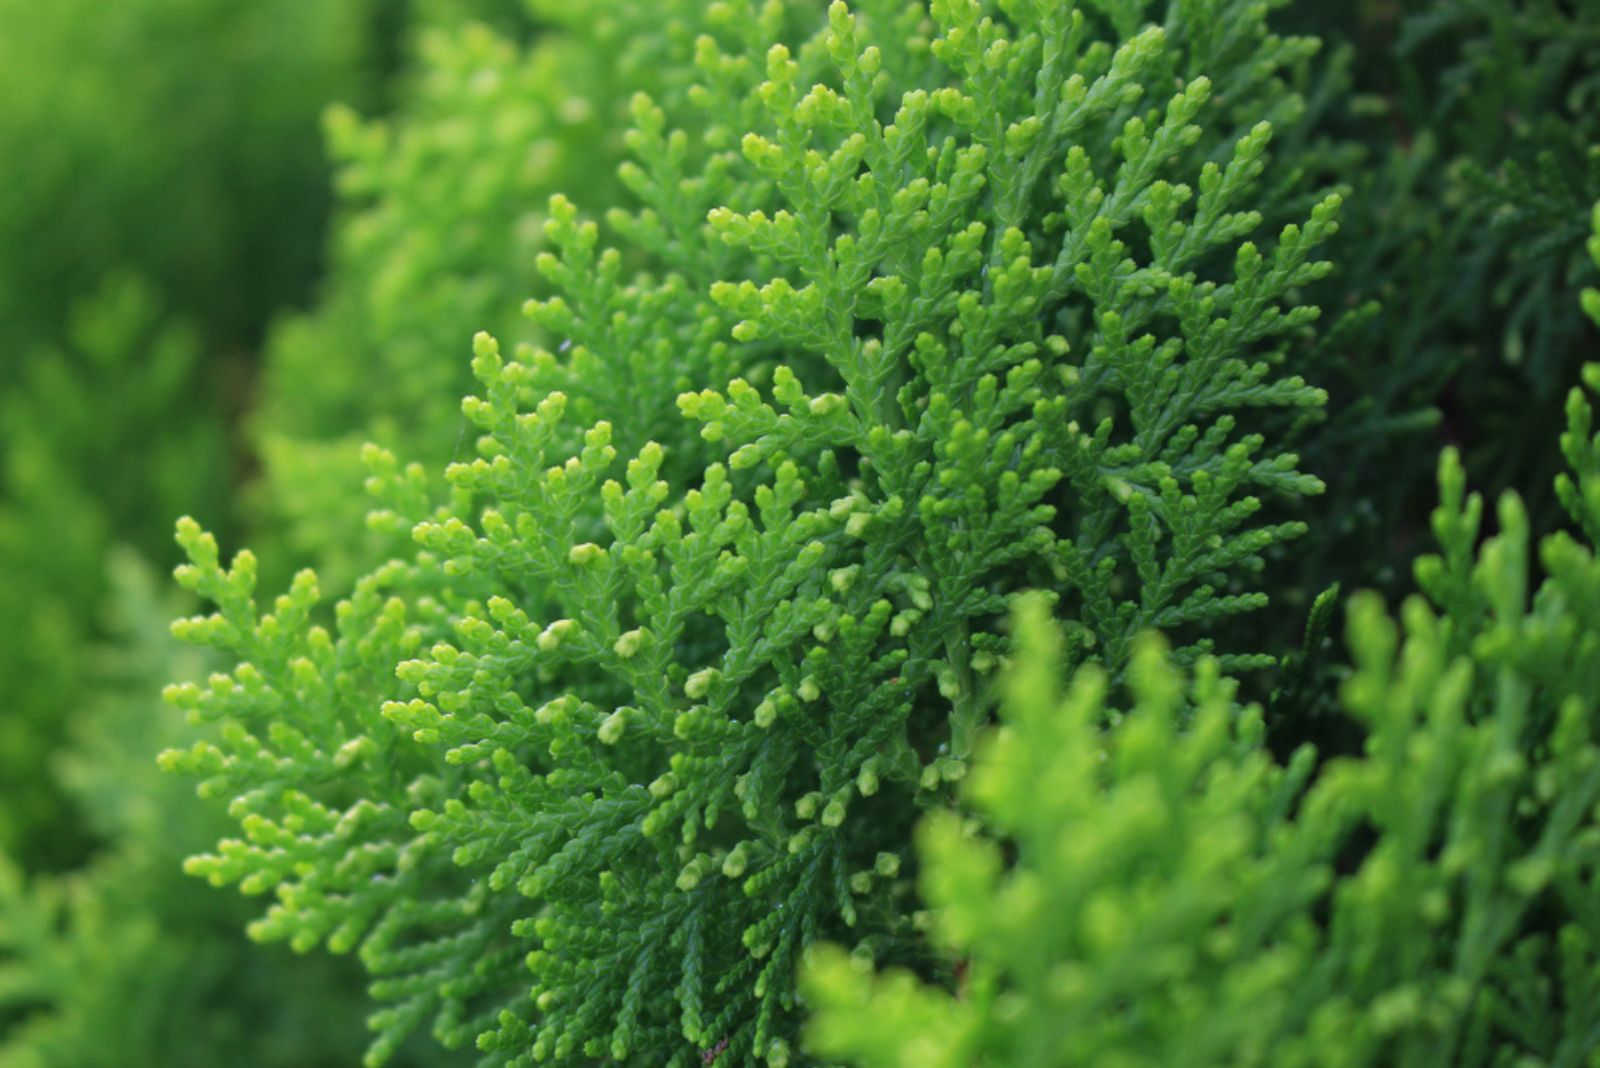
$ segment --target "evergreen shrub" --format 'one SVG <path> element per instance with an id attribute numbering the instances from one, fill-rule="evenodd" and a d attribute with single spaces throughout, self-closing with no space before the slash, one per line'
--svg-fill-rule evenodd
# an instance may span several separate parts
<path id="1" fill-rule="evenodd" d="M 264 134 L 198 160 L 241 159 L 243 216 L 186 239 L 210 209 L 167 171 L 109 163 L 95 178 L 134 174 L 75 263 L 135 264 L 143 281 L 110 281 L 60 330 L 23 319 L 71 290 L 64 267 L 0 295 L 0 330 L 31 341 L 25 371 L 0 373 L 0 581 L 1 699 L 0 1064 L 214 1063 L 239 1046 L 260 1064 L 350 1063 L 367 1014 L 366 1063 L 525 1065 L 1587 1065 L 1600 1056 L 1595 872 L 1600 796 L 1600 442 L 1594 427 L 1600 168 L 1594 101 L 1600 9 L 1589 0 L 1314 3 L 1309 0 L 422 0 L 402 6 L 281 2 L 216 15 L 316 31 L 270 78 L 263 131 L 335 91 L 357 52 L 397 76 L 325 115 L 335 206 L 315 301 L 274 316 L 256 377 L 229 404 L 203 403 L 215 340 L 311 288 L 313 254 L 286 238 L 250 285 L 260 178 L 317 167 Z M 182 509 L 180 585 L 207 606 L 174 626 L 185 653 L 150 632 L 164 605 L 115 541 L 157 558 L 148 525 Z M 167 97 L 95 87 L 80 100 L 83 130 Z M 37 222 L 50 156 L 30 160 L 19 219 Z M 356 959 L 296 963 L 236 937 L 252 938 Z M 0 206 L 0 286 L 22 233 Z M 140 0 L 127 11 L 201 10 L 202 0 Z M 156 677 L 188 722 L 148 700 Z M 0 153 L 13 93 L 0 72 Z M 243 483 L 243 509 L 203 507 Z M 254 903 L 175 878 L 181 867 Z"/>

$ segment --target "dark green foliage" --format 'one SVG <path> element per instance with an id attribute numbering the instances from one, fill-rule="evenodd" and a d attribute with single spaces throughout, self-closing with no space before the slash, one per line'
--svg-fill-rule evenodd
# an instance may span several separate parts
<path id="1" fill-rule="evenodd" d="M 1329 478 L 1329 509 L 1294 586 L 1315 592 L 1336 580 L 1404 595 L 1410 560 L 1425 545 L 1433 456 L 1446 444 L 1459 448 L 1472 479 L 1492 495 L 1517 489 L 1541 528 L 1559 520 L 1549 488 L 1561 465 L 1547 430 L 1561 421 L 1565 393 L 1600 340 L 1576 309 L 1577 291 L 1600 276 L 1583 251 L 1591 205 L 1600 198 L 1600 47 L 1600 6 L 1589 0 L 1429 0 L 1420 4 L 1372 0 L 1344 5 L 1294 4 L 1288 17 L 1312 26 L 1343 53 L 1321 82 L 1319 126 L 1359 155 L 1312 156 L 1312 167 L 1350 186 L 1343 233 L 1329 253 L 1342 267 L 1325 300 L 1348 319 L 1332 330 L 1306 373 L 1330 390 L 1329 418 L 1300 444 L 1308 464 Z"/>
<path id="2" fill-rule="evenodd" d="M 1509 494 L 1499 504 L 1499 532 L 1479 548 L 1482 498 L 1466 495 L 1460 461 L 1446 454 L 1433 524 L 1442 553 L 1420 560 L 1416 574 L 1428 597 L 1407 600 L 1397 625 L 1370 593 L 1352 601 L 1347 628 L 1355 671 L 1343 686 L 1343 704 L 1365 733 L 1361 754 L 1318 766 L 1310 748 L 1280 766 L 1264 749 L 1261 709 L 1239 707 L 1215 662 L 1203 662 L 1189 683 L 1152 639 L 1135 662 L 1128 710 L 1108 711 L 1103 671 L 1081 669 L 1064 699 L 1056 690 L 1060 654 L 1038 608 L 1021 622 L 1026 636 L 1002 729 L 979 757 L 968 795 L 977 815 L 938 812 L 921 827 L 921 889 L 956 975 L 941 989 L 903 973 L 871 980 L 871 956 L 818 953 L 807 990 L 820 1012 L 810 1033 L 817 1050 L 865 1066 L 1246 1065 L 1575 1065 L 1592 1063 L 1600 1047 L 1600 934 L 1592 899 L 1600 848 L 1600 729 L 1595 721 L 1600 688 L 1600 442 L 1590 401 L 1573 390 L 1563 448 L 1572 467 L 1559 492 L 1584 536 L 1552 535 L 1534 548 L 1521 502 Z M 992 833 L 1015 845 L 1010 868 Z M 1589 366 L 1586 381 L 1600 391 L 1600 365 Z M 1533 554 L 1543 581 L 1529 588 Z"/>
<path id="3" fill-rule="evenodd" d="M 1439 130 L 1440 143 L 1454 154 L 1464 232 L 1457 247 L 1456 334 L 1467 363 L 1446 399 L 1446 416 L 1469 461 L 1491 490 L 1517 485 L 1536 493 L 1535 514 L 1545 519 L 1552 504 L 1546 490 L 1556 470 L 1543 444 L 1541 430 L 1559 421 L 1562 399 L 1582 362 L 1592 354 L 1595 337 L 1572 303 L 1578 287 L 1597 278 L 1594 265 L 1584 252 L 1590 208 L 1600 197 L 1600 6 L 1591 1 L 1525 3 L 1479 2 L 1443 4 L 1404 23 L 1399 44 L 1403 63 L 1448 48 L 1452 53 L 1430 94 L 1439 116 L 1418 115 Z"/>

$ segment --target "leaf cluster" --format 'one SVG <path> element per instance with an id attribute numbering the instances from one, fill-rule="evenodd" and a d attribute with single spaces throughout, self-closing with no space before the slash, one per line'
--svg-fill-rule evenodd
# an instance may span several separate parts
<path id="1" fill-rule="evenodd" d="M 1322 485 L 1253 426 L 1263 414 L 1315 409 L 1324 395 L 1284 367 L 1318 315 L 1301 292 L 1329 272 L 1316 250 L 1336 232 L 1339 197 L 1314 201 L 1301 222 L 1262 232 L 1274 118 L 1301 114 L 1280 75 L 1316 47 L 1269 31 L 1264 7 L 1178 3 L 1162 16 L 1136 1 L 1090 7 L 942 2 L 833 4 L 824 21 L 803 4 L 672 5 L 660 93 L 634 95 L 621 179 L 632 205 L 606 214 L 606 235 L 563 197 L 550 201 L 538 266 L 551 294 L 528 303 L 529 339 L 509 348 L 485 333 L 473 345 L 472 458 L 449 464 L 442 492 L 424 467 L 370 446 L 371 528 L 397 548 L 326 614 L 313 573 L 258 607 L 256 556 L 243 551 L 225 568 L 215 539 L 186 520 L 181 581 L 218 609 L 178 624 L 180 637 L 221 650 L 240 666 L 169 696 L 219 735 L 163 758 L 229 804 L 242 833 L 188 864 L 196 875 L 274 897 L 252 934 L 361 954 L 380 1002 L 370 1062 L 380 1063 L 421 1025 L 450 1047 L 476 1043 L 485 1064 L 797 1061 L 795 963 L 818 937 L 845 937 L 885 960 L 927 956 L 910 880 L 899 877 L 917 811 L 949 802 L 993 705 L 1008 605 L 1025 588 L 1047 588 L 1075 617 L 1071 655 L 1122 678 L 1138 633 L 1156 625 L 1178 636 L 1185 661 L 1215 651 L 1230 670 L 1270 665 L 1267 651 L 1229 643 L 1230 621 L 1260 607 L 1263 555 L 1305 529 L 1285 512 Z"/>

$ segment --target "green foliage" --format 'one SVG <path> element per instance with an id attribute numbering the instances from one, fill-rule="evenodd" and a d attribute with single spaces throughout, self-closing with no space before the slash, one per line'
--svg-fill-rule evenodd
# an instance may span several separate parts
<path id="1" fill-rule="evenodd" d="M 1594 0 L 1083 0 L 719 0 L 130 0 L 112 5 L 0 3 L 0 347 L 0 1066 L 339 1064 L 358 1060 L 372 993 L 370 1062 L 633 1065 L 1200 1063 L 1576 1065 L 1596 1060 L 1596 745 L 1600 443 L 1577 381 L 1600 318 L 1600 138 Z M 176 627 L 202 654 L 173 648 L 140 560 L 167 560 L 167 517 L 184 511 L 182 580 L 215 606 Z M 1350 668 L 1329 637 L 1345 589 L 1370 587 L 1349 604 Z M 182 869 L 269 899 L 264 907 L 183 878 Z M 337 177 L 326 191 L 314 116 L 322 123 Z M 1506 497 L 1492 525 L 1466 484 Z M 255 544 L 224 567 L 217 539 Z"/>
<path id="2" fill-rule="evenodd" d="M 149 278 L 171 306 L 228 344 L 247 341 L 271 309 L 305 292 L 305 279 L 316 263 L 318 226 L 325 199 L 316 134 L 316 116 L 328 100 L 361 91 L 374 3 L 272 0 L 243 5 L 223 0 L 126 0 L 113 4 L 3 0 L 0 13 L 0 159 L 6 160 L 7 194 L 0 206 L 0 343 L 9 348 L 55 340 L 74 298 L 94 288 L 107 270 L 131 269 Z"/>
<path id="3" fill-rule="evenodd" d="M 106 587 L 103 562 L 113 540 L 161 553 L 160 511 L 197 509 L 221 522 L 228 449 L 218 415 L 186 407 L 203 377 L 194 332 L 170 321 L 147 285 L 130 277 L 115 278 L 76 309 L 63 346 L 41 346 L 27 358 L 18 380 L 0 399 L 0 587 L 0 680 L 0 777 L 14 793 L 0 809 L 0 850 L 30 864 L 60 865 L 83 846 L 83 835 L 62 826 L 62 797 L 51 781 L 51 756 L 89 692 L 82 664 L 96 636 L 95 614 Z"/>
<path id="4" fill-rule="evenodd" d="M 1572 467 L 1558 491 L 1585 536 L 1551 535 L 1537 549 L 1544 580 L 1530 591 L 1532 539 L 1518 498 L 1501 498 L 1498 533 L 1477 549 L 1483 502 L 1465 494 L 1460 460 L 1446 453 L 1433 525 L 1442 552 L 1418 562 L 1418 580 L 1429 597 L 1408 600 L 1396 624 L 1373 594 L 1352 601 L 1347 632 L 1355 663 L 1342 702 L 1366 733 L 1362 754 L 1318 765 L 1310 748 L 1279 765 L 1264 748 L 1262 710 L 1238 705 L 1216 662 L 1203 661 L 1186 680 L 1153 638 L 1140 649 L 1130 674 L 1131 704 L 1115 712 L 1102 668 L 1082 667 L 1064 696 L 1058 690 L 1059 640 L 1037 605 L 1019 621 L 1024 636 L 1001 727 L 980 754 L 966 796 L 976 815 L 936 811 L 920 827 L 920 886 L 948 963 L 940 983 L 902 972 L 873 977 L 871 956 L 819 951 L 808 968 L 807 994 L 819 1011 L 809 1036 L 819 1052 L 860 1066 L 1231 1065 L 1591 1064 L 1600 1046 L 1600 929 L 1592 904 L 1600 850 L 1600 741 L 1593 718 L 1600 686 L 1600 446 L 1590 402 L 1573 390 L 1563 448 Z M 1589 366 L 1587 384 L 1600 392 L 1600 365 Z"/>
<path id="5" fill-rule="evenodd" d="M 162 722 L 157 683 L 179 665 L 158 622 L 171 608 L 126 590 L 129 552 L 166 564 L 170 515 L 191 511 L 232 530 L 228 488 L 242 460 L 226 426 L 244 400 L 245 358 L 271 310 L 310 291 L 326 197 L 316 121 L 330 94 L 366 96 L 385 1 L 266 0 L 245 5 L 202 0 L 32 3 L 0 0 L 0 158 L 5 159 L 6 193 L 0 205 L 0 711 L 0 1064 L 78 1067 L 100 1064 L 332 1064 L 349 1061 L 361 1040 L 348 972 L 260 964 L 244 958 L 238 907 L 205 897 L 177 877 L 180 858 L 217 834 L 217 820 L 157 781 L 149 747 L 189 738 Z M 135 600 L 139 627 L 106 620 L 111 595 L 124 609 Z M 303 989 L 305 1002 L 280 1001 L 282 989 Z"/>
<path id="6" fill-rule="evenodd" d="M 1545 491 L 1561 461 L 1545 448 L 1543 428 L 1559 423 L 1563 395 L 1593 350 L 1593 336 L 1571 300 L 1582 283 L 1597 277 L 1584 248 L 1591 205 L 1600 198 L 1600 122 L 1595 104 L 1600 88 L 1600 4 L 1494 0 L 1435 4 L 1405 22 L 1397 47 L 1401 64 L 1443 47 L 1452 55 L 1431 85 L 1409 104 L 1418 122 L 1428 122 L 1456 157 L 1457 215 L 1465 225 L 1453 254 L 1461 277 L 1453 325 L 1470 374 L 1462 376 L 1449 402 L 1470 462 L 1487 486 L 1537 489 L 1536 509 L 1554 508 Z"/>
<path id="7" fill-rule="evenodd" d="M 1425 547 L 1432 459 L 1443 445 L 1458 446 L 1473 482 L 1492 494 L 1517 489 L 1541 530 L 1560 519 L 1550 488 L 1562 462 L 1547 430 L 1561 421 L 1564 396 L 1596 344 L 1573 298 L 1596 274 L 1583 249 L 1590 208 L 1600 196 L 1600 111 L 1595 106 L 1600 7 L 1589 0 L 1433 0 L 1405 3 L 1293 4 L 1290 15 L 1340 47 L 1319 92 L 1317 126 L 1360 157 L 1335 153 L 1307 164 L 1351 187 L 1342 235 L 1329 254 L 1342 268 L 1324 296 L 1327 306 L 1346 310 L 1305 371 L 1330 391 L 1329 418 L 1296 443 L 1312 470 L 1341 471 L 1292 584 L 1305 596 L 1336 581 L 1405 594 L 1411 558 Z"/>
<path id="8" fill-rule="evenodd" d="M 1585 312 L 1596 324 L 1600 326 L 1600 291 L 1591 288 L 1585 290 L 1582 295 L 1582 303 Z M 1600 202 L 1597 202 L 1593 212 L 1592 235 L 1588 244 L 1589 253 L 1597 265 L 1600 266 Z"/>
<path id="9" fill-rule="evenodd" d="M 244 833 L 188 866 L 213 882 L 276 895 L 253 935 L 361 954 L 380 1002 L 371 1064 L 426 1022 L 447 1046 L 476 1042 L 484 1063 L 792 1063 L 799 1006 L 791 974 L 806 944 L 846 934 L 874 956 L 915 961 L 928 954 L 899 870 L 917 810 L 946 803 L 994 702 L 987 678 L 1008 646 L 999 624 L 1017 592 L 1043 586 L 1076 615 L 1070 654 L 1121 678 L 1136 634 L 1157 625 L 1177 635 L 1183 661 L 1214 650 L 1234 670 L 1270 665 L 1270 651 L 1229 641 L 1231 620 L 1260 606 L 1261 554 L 1305 530 L 1288 512 L 1321 484 L 1254 427 L 1321 404 L 1323 395 L 1284 367 L 1317 315 L 1299 291 L 1328 272 L 1314 252 L 1335 231 L 1336 197 L 1258 246 L 1249 239 L 1295 190 L 1293 173 L 1266 182 L 1272 126 L 1304 113 L 1282 75 L 1316 46 L 1268 32 L 1265 5 L 1174 4 L 1162 17 L 1137 0 L 1073 10 L 1050 3 L 877 2 L 817 14 L 808 4 L 603 4 L 605 14 L 659 24 L 655 95 L 634 95 L 621 178 L 635 206 L 606 214 L 614 250 L 564 197 L 551 201 L 539 269 L 554 294 L 528 304 L 527 341 L 510 353 L 486 333 L 473 346 L 478 393 L 463 403 L 477 457 L 448 467 L 448 493 L 379 446 L 366 450 L 380 536 L 413 531 L 417 545 L 361 577 L 328 618 L 308 571 L 263 615 L 255 605 L 256 557 L 243 551 L 225 569 L 213 538 L 185 520 L 183 583 L 218 605 L 177 632 L 241 661 L 206 684 L 174 686 L 171 700 L 221 733 L 163 758 L 229 804 Z"/>
<path id="10" fill-rule="evenodd" d="M 202 659 L 166 634 L 172 599 L 158 596 L 155 576 L 129 552 L 112 556 L 105 644 L 76 652 L 92 695 L 70 723 L 72 735 L 53 764 L 88 833 L 103 844 L 88 863 L 66 874 L 26 874 L 0 855 L 0 1064 L 8 1068 L 89 1068 L 156 1065 L 191 1068 L 238 1062 L 257 1068 L 334 1068 L 358 1060 L 362 1042 L 360 990 L 340 968 L 253 951 L 241 932 L 244 904 L 210 894 L 180 873 L 183 856 L 217 835 L 221 816 L 194 805 L 191 790 L 160 772 L 149 756 L 151 743 L 182 744 L 194 733 L 168 714 L 158 696 L 163 679 L 199 675 Z"/>
<path id="11" fill-rule="evenodd" d="M 646 89 L 659 93 L 686 73 L 666 60 L 663 50 L 687 46 L 661 34 L 657 10 L 641 3 L 533 4 L 521 20 L 501 14 L 502 31 L 464 16 L 486 6 L 451 1 L 423 6 L 414 61 L 393 114 L 365 121 L 347 106 L 331 110 L 326 125 L 340 200 L 329 284 L 315 309 L 279 320 L 267 349 L 255 436 L 266 468 L 255 497 L 269 529 L 281 529 L 289 554 L 318 559 L 324 577 L 341 590 L 389 549 L 355 537 L 367 504 L 348 490 L 365 476 L 359 450 L 368 441 L 403 449 L 408 457 L 438 466 L 470 449 L 470 434 L 455 402 L 471 385 L 470 366 L 461 356 L 475 332 L 488 329 L 510 342 L 533 337 L 518 309 L 541 283 L 533 262 L 544 245 L 545 202 L 559 190 L 577 190 L 580 201 L 604 208 L 621 192 L 615 171 L 625 152 L 620 135 L 632 93 Z M 508 34 L 533 19 L 539 29 L 525 45 Z"/>
<path id="12" fill-rule="evenodd" d="M 113 4 L 0 0 L 0 159 L 6 160 L 6 194 L 0 204 L 0 483 L 0 775 L 9 795 L 0 807 L 0 848 L 26 867 L 60 867 L 78 858 L 86 839 L 65 815 L 60 790 L 49 781 L 52 753 L 87 698 L 83 661 L 96 634 L 107 550 L 115 541 L 165 562 L 173 556 L 165 535 L 172 515 L 191 511 L 229 529 L 234 510 L 226 498 L 235 447 L 223 429 L 239 399 L 239 346 L 253 344 L 271 309 L 306 292 L 326 199 L 315 120 L 331 94 L 364 94 L 378 1 L 271 0 L 245 5 L 209 0 L 129 0 Z"/>
<path id="13" fill-rule="evenodd" d="M 1436 159 L 1430 169 L 1447 183 L 1442 197 L 1432 190 L 1433 216 L 1453 216 L 1464 225 L 1450 246 L 1458 282 L 1443 309 L 1459 331 L 1451 340 L 1479 350 L 1468 359 L 1487 359 L 1480 369 L 1493 371 L 1501 361 L 1517 370 L 1517 381 L 1558 404 L 1580 361 L 1579 330 L 1568 299 L 1578 279 L 1594 271 L 1583 251 L 1590 205 L 1600 198 L 1600 128 L 1593 105 L 1600 82 L 1595 42 L 1600 42 L 1600 8 L 1590 1 L 1436 0 L 1391 14 L 1382 32 L 1393 35 L 1393 53 L 1382 76 L 1391 99 L 1391 119 L 1403 132 L 1395 151 Z"/>

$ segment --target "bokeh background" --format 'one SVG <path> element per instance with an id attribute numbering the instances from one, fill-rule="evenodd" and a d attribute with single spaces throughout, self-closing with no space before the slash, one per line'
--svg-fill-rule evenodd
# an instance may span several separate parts
<path id="1" fill-rule="evenodd" d="M 435 467 L 463 447 L 458 405 L 474 330 L 518 338 L 547 196 L 561 189 L 597 213 L 616 200 L 628 86 L 612 76 L 618 48 L 649 48 L 610 22 L 619 0 L 0 0 L 0 1067 L 357 1065 L 365 1042 L 363 983 L 355 963 L 249 943 L 243 928 L 257 906 L 183 875 L 182 858 L 223 833 L 224 813 L 193 803 L 191 782 L 163 777 L 153 755 L 196 735 L 159 697 L 163 683 L 211 669 L 167 638 L 168 621 L 189 609 L 170 586 L 173 519 L 191 513 L 232 547 L 255 545 L 269 591 L 310 560 L 336 595 L 375 547 L 358 543 L 362 441 L 377 440 Z M 1600 14 L 1592 3 L 1487 0 L 1286 0 L 1282 25 L 1327 39 L 1299 86 L 1314 116 L 1293 150 L 1350 193 L 1338 275 L 1318 299 L 1340 315 L 1306 375 L 1333 391 L 1332 417 L 1302 431 L 1307 469 L 1330 476 L 1329 521 L 1282 566 L 1302 569 L 1301 591 L 1334 583 L 1402 589 L 1421 539 L 1438 445 L 1463 445 L 1480 488 L 1519 487 L 1543 508 L 1562 396 L 1593 339 L 1577 310 L 1576 291 L 1594 278 L 1581 249 L 1590 206 L 1600 197 Z M 465 1063 L 425 1043 L 400 1055 L 404 1064 Z M 1262 625 L 1282 628 L 1306 607 L 1289 603 Z"/>

